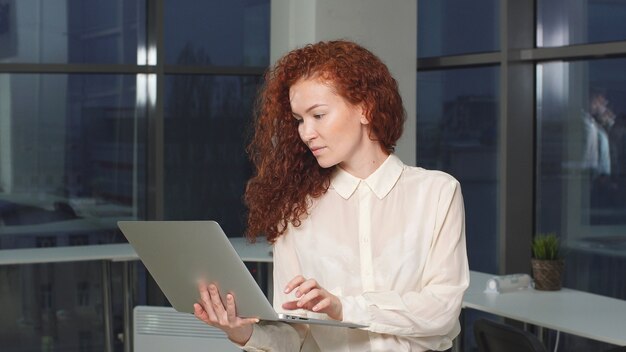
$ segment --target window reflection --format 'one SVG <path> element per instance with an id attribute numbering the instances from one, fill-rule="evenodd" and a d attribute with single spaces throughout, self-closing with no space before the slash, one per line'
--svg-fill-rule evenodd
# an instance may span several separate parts
<path id="1" fill-rule="evenodd" d="M 122 0 L 100 1 L 66 0 L 0 0 L 0 61 L 20 63 L 117 63 L 136 64 L 137 45 L 145 42 L 145 32 L 143 23 L 145 15 L 145 0 Z"/>
<path id="2" fill-rule="evenodd" d="M 166 81 L 165 156 L 165 216 L 169 219 L 209 219 L 218 221 L 229 236 L 241 236 L 245 228 L 245 211 L 242 200 L 245 184 L 251 174 L 251 167 L 244 149 L 247 141 L 246 137 L 252 120 L 252 105 L 259 83 L 260 77 L 177 75 L 168 77 Z"/>
<path id="3" fill-rule="evenodd" d="M 104 351 L 104 323 L 102 315 L 101 263 L 91 262 L 24 265 L 0 266 L 0 289 L 3 293 L 0 297 L 0 307 L 3 313 L 0 323 L 0 340 L 4 351 Z M 121 351 L 119 341 L 114 351 Z M 121 327 L 115 326 L 116 332 L 121 332 Z M 84 349 L 78 349 L 81 344 Z"/>
<path id="4" fill-rule="evenodd" d="M 167 64 L 190 65 L 247 66 L 266 66 L 269 61 L 269 22 L 270 0 L 262 0 L 199 1 L 191 0 L 165 0 L 164 5 L 164 15 L 165 58 Z"/>
<path id="5" fill-rule="evenodd" d="M 499 51 L 499 0 L 481 0 L 467 1 L 445 0 L 419 0 L 418 5 L 418 44 L 418 58 L 451 55 L 486 52 Z"/>
<path id="6" fill-rule="evenodd" d="M 626 299 L 623 289 L 626 283 L 621 274 L 626 268 L 626 101 L 624 97 L 626 93 L 626 59 L 603 60 L 542 64 L 538 66 L 537 89 L 538 178 L 537 183 L 537 232 L 554 232 L 560 236 L 568 250 L 566 286 Z"/>
<path id="7" fill-rule="evenodd" d="M 0 111 L 0 249 L 107 243 L 122 241 L 114 222 L 122 218 L 137 217 L 142 211 L 137 197 L 143 197 L 143 178 L 145 163 L 143 155 L 145 148 L 136 138 L 142 134 L 145 119 L 135 105 L 135 75 L 94 75 L 0 74 L 0 84 L 3 88 L 3 107 Z"/>
<path id="8" fill-rule="evenodd" d="M 623 24 L 626 13 L 626 3 L 622 1 L 590 0 L 538 0 L 537 5 L 537 47 L 547 47 L 626 40 L 626 28 Z"/>

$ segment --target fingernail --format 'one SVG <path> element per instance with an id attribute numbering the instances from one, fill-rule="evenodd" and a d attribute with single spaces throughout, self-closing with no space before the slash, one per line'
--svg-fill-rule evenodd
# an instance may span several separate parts
<path id="1" fill-rule="evenodd" d="M 314 311 L 318 311 L 319 309 L 319 307 L 318 306 L 314 306 L 312 310 Z"/>
<path id="2" fill-rule="evenodd" d="M 287 287 L 284 289 L 284 293 L 288 293 L 289 291 L 289 287 Z"/>
<path id="3" fill-rule="evenodd" d="M 298 291 L 296 291 L 295 295 L 298 299 L 301 295 L 302 294 Z"/>

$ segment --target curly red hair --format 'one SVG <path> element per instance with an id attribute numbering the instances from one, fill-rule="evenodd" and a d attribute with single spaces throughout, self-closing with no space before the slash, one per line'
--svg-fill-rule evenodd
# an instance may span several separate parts
<path id="1" fill-rule="evenodd" d="M 293 117 L 289 97 L 289 88 L 300 79 L 316 77 L 331 85 L 340 96 L 353 105 L 363 104 L 368 122 L 370 138 L 379 142 L 384 151 L 393 152 L 397 141 L 402 134 L 405 114 L 397 83 L 381 60 L 365 48 L 348 41 L 328 41 L 309 45 L 292 51 L 280 59 L 265 75 L 265 83 L 257 99 L 256 108 L 255 133 L 248 147 L 248 152 L 256 172 L 247 185 L 244 198 L 249 211 L 248 218 L 247 237 L 253 242 L 257 236 L 265 236 L 271 244 L 284 232 L 289 224 L 300 226 L 302 218 L 307 214 L 309 197 L 316 198 L 324 194 L 329 186 L 334 167 L 325 169 L 319 166 L 315 158 L 299 137 L 297 122 Z"/>

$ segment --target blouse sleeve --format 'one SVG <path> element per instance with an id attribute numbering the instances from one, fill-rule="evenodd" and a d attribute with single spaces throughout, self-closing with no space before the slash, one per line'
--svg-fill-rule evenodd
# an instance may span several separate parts
<path id="1" fill-rule="evenodd" d="M 262 322 L 253 326 L 253 333 L 246 345 L 240 347 L 245 351 L 256 352 L 275 351 L 279 352 L 299 351 L 303 341 L 308 333 L 308 329 L 306 325 L 292 325 L 280 322 Z"/>
<path id="2" fill-rule="evenodd" d="M 294 351 L 300 351 L 302 345 L 308 336 L 310 340 L 308 325 L 304 324 L 289 324 L 281 322 L 268 322 L 254 325 L 253 333 L 246 345 L 241 347 L 246 351 L 285 351 L 289 352 Z M 299 265 L 296 257 L 294 251 L 290 250 L 289 242 L 282 246 L 280 251 L 276 250 L 277 245 L 274 245 L 273 262 L 273 304 L 274 308 L 278 313 L 282 312 L 282 305 L 287 295 L 281 294 L 287 282 L 300 273 Z M 283 235 L 277 241 L 289 241 L 290 236 Z M 290 314 L 298 314 L 291 311 Z"/>
<path id="3" fill-rule="evenodd" d="M 439 336 L 455 337 L 459 330 L 458 319 L 462 302 L 463 294 L 469 283 L 469 270 L 467 260 L 465 237 L 464 208 L 460 185 L 456 180 L 445 184 L 442 188 L 437 206 L 435 227 L 422 278 L 422 289 L 401 294 L 395 291 L 375 292 L 367 292 L 358 296 L 340 297 L 343 307 L 343 320 L 370 325 L 367 330 L 374 332 L 412 338 L 426 339 Z"/>

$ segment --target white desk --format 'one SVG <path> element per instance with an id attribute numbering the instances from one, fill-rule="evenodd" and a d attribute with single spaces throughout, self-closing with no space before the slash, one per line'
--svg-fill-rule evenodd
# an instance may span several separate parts
<path id="1" fill-rule="evenodd" d="M 559 291 L 539 291 L 532 289 L 501 294 L 491 293 L 484 293 L 487 280 L 495 275 L 471 271 L 470 286 L 464 295 L 463 308 L 471 308 L 535 325 L 621 346 L 626 346 L 626 301 L 565 288 Z"/>
<path id="2" fill-rule="evenodd" d="M 122 244 L 112 244 L 80 246 L 56 247 L 0 250 L 0 265 L 33 264 L 84 261 L 109 260 L 114 262 L 135 260 L 139 259 L 136 253 L 128 243 Z M 231 242 L 243 261 L 256 262 L 271 262 L 272 258 L 269 244 L 260 240 L 254 244 L 247 243 L 245 238 L 240 237 L 238 238 L 230 238 Z"/>

